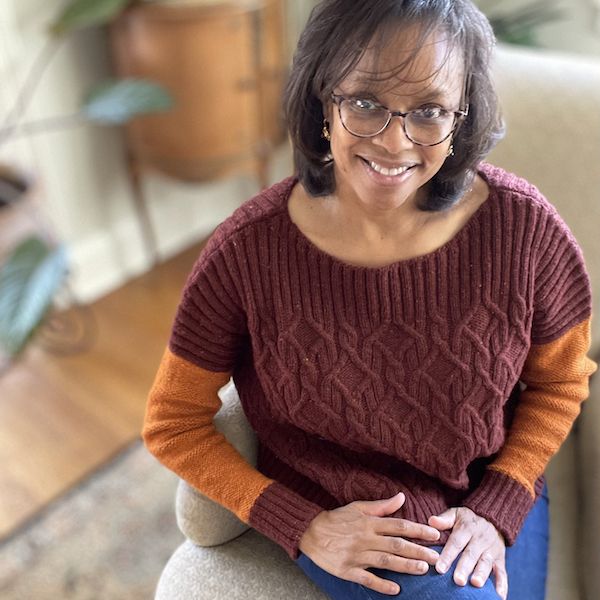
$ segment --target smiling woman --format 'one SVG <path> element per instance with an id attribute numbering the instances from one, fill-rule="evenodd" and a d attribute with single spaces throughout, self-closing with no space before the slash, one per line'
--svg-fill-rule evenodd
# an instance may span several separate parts
<path id="1" fill-rule="evenodd" d="M 339 100 L 337 111 L 331 101 L 325 104 L 326 126 L 330 128 L 336 195 L 350 211 L 354 205 L 362 215 L 373 209 L 392 226 L 405 221 L 422 206 L 428 196 L 426 185 L 440 170 L 453 150 L 452 133 L 460 123 L 453 112 L 461 110 L 464 114 L 464 71 L 462 53 L 454 52 L 442 33 L 435 33 L 420 41 L 419 29 L 408 29 L 404 35 L 382 40 L 382 49 L 368 48 L 352 71 L 335 87 L 340 93 L 333 98 L 350 97 L 350 101 Z M 365 118 L 364 112 L 376 112 L 374 117 Z M 382 105 L 395 107 L 392 114 Z M 407 63 L 398 69 L 399 60 Z M 433 103 L 432 96 L 437 96 L 437 103 Z M 432 94 L 434 88 L 441 91 Z"/>
<path id="2" fill-rule="evenodd" d="M 548 503 L 543 476 L 547 463 L 565 439 L 587 393 L 588 378 L 597 366 L 589 359 L 591 307 L 590 288 L 582 253 L 565 223 L 537 189 L 516 176 L 481 161 L 504 132 L 489 71 L 494 39 L 488 22 L 469 0 L 384 0 L 370 3 L 324 0 L 313 11 L 299 42 L 284 100 L 297 173 L 248 201 L 214 233 L 188 280 L 149 400 L 144 435 L 148 449 L 192 486 L 283 547 L 309 577 L 333 599 L 378 598 L 400 592 L 405 599 L 543 600 L 548 544 Z M 232 377 L 258 444 L 257 468 L 251 467 L 215 429 L 214 416 L 220 406 L 217 391 Z"/>

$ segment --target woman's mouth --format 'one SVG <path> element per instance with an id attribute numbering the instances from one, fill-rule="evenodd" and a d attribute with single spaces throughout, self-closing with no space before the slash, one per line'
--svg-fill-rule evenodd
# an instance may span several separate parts
<path id="1" fill-rule="evenodd" d="M 362 157 L 359 157 L 363 163 L 367 166 L 367 170 L 370 174 L 388 182 L 395 182 L 404 179 L 403 175 L 407 174 L 417 164 L 413 163 L 408 163 L 391 166 L 383 166 L 375 161 L 366 159 Z"/>
<path id="2" fill-rule="evenodd" d="M 387 176 L 396 176 L 403 173 L 407 171 L 411 167 L 400 167 L 388 169 L 372 161 L 368 161 L 371 168 L 377 172 Z"/>

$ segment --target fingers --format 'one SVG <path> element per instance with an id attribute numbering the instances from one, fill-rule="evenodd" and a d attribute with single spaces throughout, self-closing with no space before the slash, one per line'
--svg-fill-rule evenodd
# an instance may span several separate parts
<path id="1" fill-rule="evenodd" d="M 370 568 L 384 569 L 400 573 L 416 575 L 422 575 L 428 572 L 429 568 L 429 564 L 425 561 L 408 558 L 404 556 L 398 556 L 389 552 L 368 551 L 361 554 L 361 562 Z"/>
<path id="2" fill-rule="evenodd" d="M 440 540 L 440 532 L 436 528 L 404 519 L 398 518 L 381 518 L 375 523 L 376 527 L 376 532 L 385 535 L 394 536 L 398 536 L 434 542 Z"/>
<path id="3" fill-rule="evenodd" d="M 440 555 L 440 557 L 435 566 L 437 571 L 442 574 L 446 572 L 457 557 L 467 545 L 472 537 L 471 532 L 464 528 L 456 527 L 450 535 Z"/>
<path id="4" fill-rule="evenodd" d="M 391 498 L 374 501 L 356 501 L 352 503 L 358 507 L 363 514 L 380 517 L 384 517 L 397 511 L 402 507 L 406 499 L 405 495 L 401 492 Z"/>
<path id="5" fill-rule="evenodd" d="M 433 549 L 397 537 L 377 536 L 373 541 L 371 545 L 372 549 L 381 552 L 391 555 L 394 555 L 408 559 L 413 559 L 434 566 L 439 558 L 439 554 Z"/>
<path id="6" fill-rule="evenodd" d="M 478 561 L 470 581 L 475 587 L 482 587 L 490 576 L 493 569 L 494 563 L 493 557 L 486 552 L 484 552 Z"/>
<path id="7" fill-rule="evenodd" d="M 495 587 L 497 592 L 503 600 L 507 600 L 508 590 L 508 578 L 505 565 L 505 561 L 503 559 L 502 561 L 498 561 L 493 565 L 493 569 L 495 580 Z"/>
<path id="8" fill-rule="evenodd" d="M 434 515 L 429 518 L 429 524 L 439 530 L 442 531 L 452 528 L 455 524 L 456 520 L 457 512 L 456 508 L 452 508 L 439 515 Z"/>
<path id="9" fill-rule="evenodd" d="M 381 578 L 370 572 L 365 570 L 353 570 L 345 578 L 361 585 L 366 588 L 370 589 L 379 593 L 389 595 L 397 595 L 400 591 L 400 586 L 397 584 L 388 580 Z"/>
<path id="10" fill-rule="evenodd" d="M 465 586 L 472 572 L 475 577 L 474 569 L 480 565 L 480 571 L 479 575 L 483 574 L 487 569 L 486 577 L 481 582 L 481 586 L 484 584 L 492 569 L 494 562 L 494 558 L 490 553 L 486 552 L 486 547 L 479 543 L 474 537 L 467 545 L 462 554 L 455 569 L 453 578 L 456 584 L 461 586 Z"/>
<path id="11" fill-rule="evenodd" d="M 505 565 L 505 546 L 500 534 L 491 523 L 480 517 L 468 509 L 456 509 L 456 522 L 436 565 L 436 570 L 440 573 L 445 573 L 460 554 L 453 576 L 454 582 L 460 586 L 465 586 L 470 579 L 471 584 L 477 587 L 483 587 L 488 579 L 491 572 L 497 573 L 496 582 L 496 588 L 501 598 L 506 598 L 508 587 Z"/>
<path id="12" fill-rule="evenodd" d="M 479 544 L 472 542 L 467 545 L 460 558 L 457 564 L 453 577 L 456 584 L 461 586 L 465 586 L 471 572 L 470 583 L 476 587 L 483 587 L 493 571 L 495 575 L 496 590 L 502 600 L 506 600 L 508 589 L 508 580 L 505 565 L 504 557 L 495 557 L 493 553 L 487 550 L 482 550 Z"/>

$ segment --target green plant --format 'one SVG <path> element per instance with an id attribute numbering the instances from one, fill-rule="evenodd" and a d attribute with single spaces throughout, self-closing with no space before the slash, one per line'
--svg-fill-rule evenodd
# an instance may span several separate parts
<path id="1" fill-rule="evenodd" d="M 24 118 L 28 107 L 42 76 L 65 37 L 73 31 L 87 27 L 105 25 L 131 4 L 133 0 L 71 0 L 51 25 L 49 39 L 34 61 L 21 88 L 17 91 L 13 107 L 0 123 L 0 146 L 13 138 L 90 122 L 99 125 L 120 125 L 140 114 L 169 110 L 174 102 L 166 89 L 151 81 L 131 79 L 103 82 L 89 92 L 76 113 L 29 121 Z M 25 346 L 44 318 L 52 304 L 54 296 L 65 280 L 68 271 L 65 249 L 62 245 L 48 242 L 41 237 L 30 237 L 18 243 L 7 255 L 0 266 L 0 372 Z M 0 164 L 0 210 L 7 210 L 27 191 L 15 183 L 14 170 Z"/>
<path id="2" fill-rule="evenodd" d="M 0 268 L 0 346 L 0 370 L 23 348 L 46 313 L 54 296 L 67 272 L 67 261 L 64 246 L 53 248 L 38 237 L 28 237 L 17 245 Z"/>
<path id="3" fill-rule="evenodd" d="M 482 10 L 488 17 L 498 39 L 506 43 L 530 46 L 538 45 L 536 34 L 540 25 L 559 20 L 565 15 L 554 0 L 537 0 L 521 7 L 509 9 L 503 8 L 501 3 L 485 1 L 480 2 Z"/>
<path id="4" fill-rule="evenodd" d="M 68 126 L 78 125 L 90 121 L 99 125 L 112 125 L 121 124 L 138 115 L 146 113 L 169 110 L 173 106 L 173 101 L 168 91 L 158 84 L 151 81 L 130 78 L 113 81 L 103 82 L 90 91 L 84 99 L 80 108 L 75 114 L 65 115 L 29 122 L 22 120 L 44 72 L 66 36 L 73 31 L 88 27 L 106 25 L 131 4 L 133 0 L 71 0 L 49 28 L 50 36 L 46 45 L 41 49 L 16 97 L 14 105 L 0 126 L 0 144 L 4 143 L 15 136 L 32 134 Z"/>

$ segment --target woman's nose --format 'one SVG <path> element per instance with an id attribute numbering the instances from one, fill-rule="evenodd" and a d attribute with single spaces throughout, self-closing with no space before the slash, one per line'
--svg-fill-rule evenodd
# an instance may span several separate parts
<path id="1" fill-rule="evenodd" d="M 398 116 L 394 116 L 384 131 L 373 138 L 374 143 L 386 149 L 389 154 L 396 154 L 404 150 L 409 149 L 413 146 L 413 142 L 406 136 L 404 129 L 404 117 Z"/>

